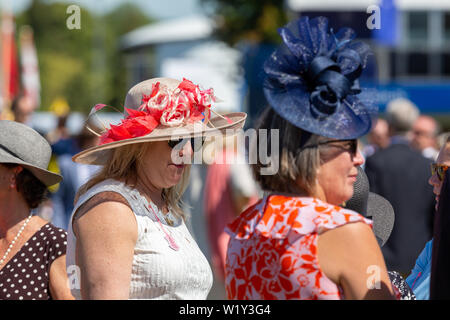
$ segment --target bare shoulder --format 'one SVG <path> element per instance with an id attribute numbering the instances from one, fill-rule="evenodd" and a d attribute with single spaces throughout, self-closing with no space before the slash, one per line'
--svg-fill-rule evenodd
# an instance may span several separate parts
<path id="1" fill-rule="evenodd" d="M 361 241 L 363 238 L 367 237 L 371 239 L 373 238 L 373 234 L 372 230 L 370 226 L 363 222 L 354 222 L 352 223 L 348 223 L 344 225 L 338 227 L 334 229 L 328 230 L 322 233 L 321 236 L 323 238 L 334 238 L 336 237 L 340 239 L 346 239 L 352 241 Z"/>
<path id="2" fill-rule="evenodd" d="M 127 203 L 105 199 L 97 200 L 91 198 L 95 205 L 90 205 L 81 212 L 73 222 L 73 230 L 76 236 L 76 261 L 81 270 L 81 293 L 83 298 L 90 299 L 106 299 L 115 298 L 126 299 L 128 296 L 134 250 L 138 234 L 136 217 Z"/>
<path id="3" fill-rule="evenodd" d="M 334 229 L 329 230 L 319 235 L 318 244 L 318 251 L 320 263 L 322 268 L 330 279 L 337 282 L 342 275 L 342 270 L 354 269 L 359 267 L 363 270 L 363 265 L 383 262 L 380 249 L 370 226 L 362 222 L 356 222 L 343 225 Z"/>
<path id="4" fill-rule="evenodd" d="M 93 197 L 80 207 L 75 216 L 73 222 L 73 227 L 74 233 L 78 236 L 79 234 L 90 235 L 95 232 L 99 237 L 112 236 L 117 236 L 121 238 L 124 236 L 130 236 L 137 239 L 137 221 L 129 205 L 121 195 L 114 192 L 103 192 Z"/>
<path id="5" fill-rule="evenodd" d="M 319 245 L 323 251 L 337 254 L 341 256 L 348 254 L 352 256 L 357 251 L 362 251 L 369 254 L 374 250 L 378 251 L 379 247 L 372 230 L 370 226 L 362 222 L 352 222 L 327 231 L 320 234 L 319 239 Z M 352 251 L 347 249 L 352 248 Z"/>
<path id="6" fill-rule="evenodd" d="M 78 208 L 77 212 L 75 213 L 74 220 L 78 219 L 86 213 L 97 206 L 103 203 L 108 202 L 112 203 L 115 202 L 120 203 L 127 206 L 132 210 L 126 199 L 120 194 L 116 192 L 110 191 L 104 191 L 106 192 L 101 192 L 93 196 Z"/>

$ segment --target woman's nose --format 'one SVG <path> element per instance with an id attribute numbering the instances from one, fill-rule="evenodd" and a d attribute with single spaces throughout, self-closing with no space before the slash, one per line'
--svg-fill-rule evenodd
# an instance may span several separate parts
<path id="1" fill-rule="evenodd" d="M 188 142 L 180 149 L 179 153 L 180 157 L 187 157 L 192 155 L 193 153 L 193 147 L 191 146 L 191 142 L 189 139 Z"/>
<path id="2" fill-rule="evenodd" d="M 364 162 L 365 161 L 364 158 L 361 153 L 359 149 L 358 149 L 354 157 L 353 156 L 353 161 L 355 166 L 361 166 Z"/>
<path id="3" fill-rule="evenodd" d="M 441 183 L 442 182 L 438 179 L 437 174 L 433 174 L 428 180 L 428 182 L 431 186 L 440 188 L 439 187 Z"/>

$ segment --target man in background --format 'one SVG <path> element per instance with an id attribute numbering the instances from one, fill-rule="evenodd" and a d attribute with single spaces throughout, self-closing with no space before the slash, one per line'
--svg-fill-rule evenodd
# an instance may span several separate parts
<path id="1" fill-rule="evenodd" d="M 429 176 L 431 160 L 423 157 L 421 153 L 411 148 L 407 136 L 419 115 L 419 110 L 411 101 L 404 99 L 396 99 L 389 103 L 386 110 L 386 119 L 389 125 L 390 145 L 386 148 L 380 150 L 366 160 L 365 169 L 369 180 L 370 190 L 384 197 L 392 204 L 396 216 L 393 230 L 387 243 L 383 246 L 382 250 L 388 269 L 397 271 L 406 276 L 414 265 L 416 258 L 432 235 L 432 227 L 434 207 L 434 198 L 431 187 L 427 182 Z"/>
<path id="2" fill-rule="evenodd" d="M 433 118 L 429 116 L 421 115 L 415 122 L 412 128 L 411 135 L 411 147 L 421 152 L 424 157 L 429 158 L 434 161 L 436 159 L 439 152 L 437 145 L 437 138 L 441 130 L 439 125 L 437 121 Z"/>
<path id="3" fill-rule="evenodd" d="M 370 156 L 380 149 L 384 149 L 388 146 L 390 142 L 389 131 L 389 127 L 387 121 L 379 117 L 371 130 L 367 136 L 368 144 L 364 148 L 362 152 L 365 158 Z"/>

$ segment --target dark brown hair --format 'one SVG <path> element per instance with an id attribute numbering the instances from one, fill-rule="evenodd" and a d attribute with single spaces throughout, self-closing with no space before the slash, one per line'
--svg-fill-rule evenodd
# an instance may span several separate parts
<path id="1" fill-rule="evenodd" d="M 47 197 L 48 191 L 47 187 L 28 170 L 24 166 L 23 169 L 16 177 L 16 185 L 17 191 L 21 193 L 30 209 L 37 208 Z M 11 169 L 21 165 L 16 164 L 6 163 L 5 166 Z"/>

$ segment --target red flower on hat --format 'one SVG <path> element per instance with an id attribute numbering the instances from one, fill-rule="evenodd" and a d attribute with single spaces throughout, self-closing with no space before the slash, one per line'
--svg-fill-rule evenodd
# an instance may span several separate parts
<path id="1" fill-rule="evenodd" d="M 203 90 L 189 80 L 184 79 L 175 90 L 170 90 L 159 82 L 153 84 L 149 95 L 143 95 L 140 107 L 136 110 L 126 108 L 127 116 L 123 119 L 119 125 L 111 125 L 109 130 L 104 133 L 101 137 L 100 144 L 102 144 L 143 136 L 149 134 L 159 125 L 173 127 L 204 120 L 209 121 L 211 113 L 210 112 L 211 105 L 215 98 L 213 93 L 213 89 Z"/>
<path id="2" fill-rule="evenodd" d="M 114 126 L 116 125 L 111 125 L 109 130 L 102 135 L 100 139 L 100 144 L 102 144 L 143 136 L 153 131 L 153 129 L 157 127 L 159 123 L 155 119 L 153 116 L 145 112 L 126 108 L 126 112 L 129 114 L 126 118 L 122 120 L 120 125 Z"/>

